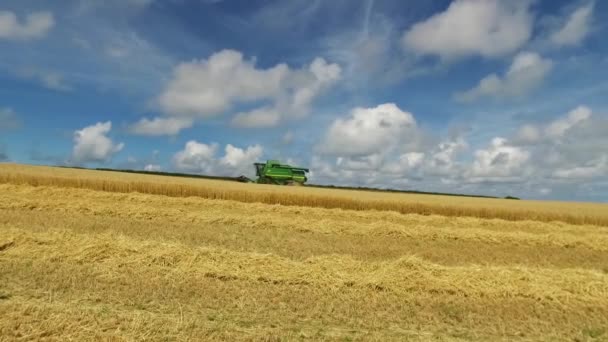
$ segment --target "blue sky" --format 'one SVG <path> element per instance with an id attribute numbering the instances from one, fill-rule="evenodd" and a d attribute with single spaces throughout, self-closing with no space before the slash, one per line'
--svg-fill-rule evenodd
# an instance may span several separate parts
<path id="1" fill-rule="evenodd" d="M 608 45 L 602 37 L 607 35 L 608 3 L 601 1 L 498 0 L 412 1 L 390 0 L 275 1 L 197 0 L 64 0 L 60 1 L 4 0 L 0 6 L 0 160 L 23 163 L 159 170 L 224 175 L 252 174 L 254 161 L 276 158 L 312 168 L 311 181 L 317 183 L 371 186 L 564 200 L 607 201 L 608 194 Z"/>

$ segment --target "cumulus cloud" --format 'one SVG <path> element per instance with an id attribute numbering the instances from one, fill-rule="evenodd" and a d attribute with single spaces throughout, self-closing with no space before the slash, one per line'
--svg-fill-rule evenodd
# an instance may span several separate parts
<path id="1" fill-rule="evenodd" d="M 222 169 L 226 166 L 232 175 L 239 175 L 245 173 L 250 173 L 253 168 L 253 163 L 259 160 L 263 153 L 263 148 L 259 145 L 248 146 L 245 150 L 229 144 L 225 148 L 225 154 L 219 161 L 219 165 Z"/>
<path id="2" fill-rule="evenodd" d="M 8 11 L 0 11 L 0 39 L 23 40 L 37 39 L 46 36 L 55 23 L 53 14 L 47 11 L 35 12 L 26 15 L 25 20 L 20 20 L 14 12 Z"/>
<path id="3" fill-rule="evenodd" d="M 469 180 L 474 182 L 483 181 L 503 182 L 504 181 L 510 182 L 518 179 L 523 175 L 527 163 L 530 157 L 530 153 L 522 148 L 512 145 L 504 138 L 497 137 L 493 139 L 489 147 L 485 149 L 480 149 L 475 152 L 475 157 L 468 175 Z"/>
<path id="4" fill-rule="evenodd" d="M 384 171 L 391 174 L 402 174 L 410 170 L 414 170 L 422 166 L 426 156 L 426 154 L 422 152 L 406 152 L 408 153 L 401 154 L 397 160 L 392 162 L 389 162 L 383 170 Z"/>
<path id="5" fill-rule="evenodd" d="M 415 125 L 414 115 L 387 103 L 374 108 L 354 109 L 349 116 L 338 119 L 328 126 L 326 134 L 310 162 L 312 183 L 401 188 L 416 188 L 429 191 L 443 191 L 477 193 L 502 196 L 510 195 L 533 196 L 565 196 L 584 186 L 593 188 L 593 184 L 608 180 L 608 118 L 596 115 L 587 106 L 580 106 L 561 116 L 543 123 L 525 124 L 511 137 L 494 137 L 485 144 L 470 146 L 465 135 L 459 134 L 446 137 L 436 136 L 428 139 L 428 134 Z M 410 123 L 409 128 L 402 131 L 391 132 L 389 122 Z"/>
<path id="6" fill-rule="evenodd" d="M 254 62 L 243 60 L 243 55 L 239 52 L 231 50 L 224 50 L 212 55 L 209 59 L 184 63 L 178 65 L 171 80 L 159 99 L 161 107 L 168 114 L 207 118 L 227 110 L 234 102 L 258 100 L 274 96 L 280 91 L 281 83 L 290 70 L 287 65 L 281 64 L 269 69 L 256 69 Z"/>
<path id="7" fill-rule="evenodd" d="M 593 179 L 599 179 L 608 176 L 608 170 L 606 162 L 608 158 L 608 137 L 605 132 L 608 131 L 608 120 L 603 117 L 594 116 L 592 110 L 585 106 L 579 106 L 563 116 L 543 125 L 533 125 L 529 124 L 522 127 L 517 134 L 514 142 L 532 152 L 536 173 L 542 177 L 571 183 Z"/>
<path id="8" fill-rule="evenodd" d="M 550 41 L 557 46 L 562 46 L 577 45 L 581 43 L 590 31 L 595 3 L 594 1 L 590 1 L 590 2 L 578 8 L 569 16 L 560 29 L 551 34 Z"/>
<path id="9" fill-rule="evenodd" d="M 290 71 L 289 75 L 282 84 L 281 92 L 275 97 L 273 105 L 255 109 L 249 112 L 238 113 L 233 120 L 233 124 L 240 127 L 268 127 L 275 126 L 282 120 L 286 118 L 292 118 L 296 119 L 304 117 L 308 115 L 313 100 L 323 91 L 340 79 L 341 75 L 341 69 L 339 65 L 329 63 L 322 58 L 316 58 L 306 69 Z"/>
<path id="10" fill-rule="evenodd" d="M 341 179 L 357 184 L 370 185 L 383 181 L 385 186 L 388 178 L 391 183 L 418 177 L 420 170 L 428 157 L 424 150 L 426 143 L 424 133 L 417 125 L 414 116 L 410 113 L 403 110 L 393 103 L 388 103 L 369 108 L 354 108 L 347 116 L 336 119 L 328 128 L 323 138 L 317 148 L 317 154 L 312 161 L 314 171 L 310 178 L 322 181 L 329 181 L 337 176 Z"/>
<path id="11" fill-rule="evenodd" d="M 422 171 L 426 174 L 434 176 L 449 177 L 453 177 L 460 174 L 462 167 L 458 160 L 459 154 L 467 150 L 469 146 L 462 136 L 458 136 L 450 139 L 446 139 L 440 142 L 437 146 L 432 148 L 427 158 L 421 161 L 420 165 L 424 162 Z"/>
<path id="12" fill-rule="evenodd" d="M 111 159 L 112 156 L 123 149 L 124 145 L 123 143 L 116 144 L 106 135 L 111 131 L 112 125 L 110 121 L 103 123 L 99 122 L 94 125 L 88 126 L 80 130 L 74 131 L 74 144 L 72 156 L 72 161 L 76 163 L 99 162 L 105 162 Z"/>
<path id="13" fill-rule="evenodd" d="M 224 155 L 220 157 L 216 156 L 219 148 L 219 144 L 205 144 L 192 140 L 187 142 L 183 150 L 179 151 L 174 155 L 173 160 L 174 167 L 179 171 L 199 173 L 208 175 L 237 176 L 244 174 L 251 174 L 253 171 L 253 163 L 259 160 L 263 153 L 263 148 L 259 145 L 248 146 L 244 149 L 229 144 L 225 146 Z"/>
<path id="14" fill-rule="evenodd" d="M 532 144 L 542 142 L 553 142 L 557 139 L 564 137 L 568 131 L 576 127 L 590 119 L 592 112 L 590 108 L 586 106 L 579 106 L 564 116 L 551 122 L 545 127 L 540 127 L 528 124 L 521 127 L 516 137 L 516 141 L 523 144 Z"/>
<path id="15" fill-rule="evenodd" d="M 330 155 L 345 156 L 366 156 L 388 150 L 403 141 L 404 137 L 415 135 L 416 122 L 411 113 L 405 112 L 392 103 L 386 103 L 373 108 L 356 108 L 351 111 L 350 115 L 345 118 L 338 118 L 330 126 L 319 148 L 322 153 Z"/>
<path id="16" fill-rule="evenodd" d="M 207 173 L 209 173 L 213 164 L 218 147 L 218 144 L 205 144 L 192 140 L 186 143 L 185 148 L 174 155 L 173 163 L 176 168 L 181 171 Z"/>
<path id="17" fill-rule="evenodd" d="M 471 102 L 483 97 L 492 97 L 496 98 L 513 97 L 517 97 L 525 95 L 540 85 L 553 67 L 553 63 L 550 59 L 546 59 L 533 52 L 521 52 L 515 56 L 513 61 L 506 73 L 502 77 L 495 74 L 488 75 L 481 80 L 477 86 L 467 91 L 455 94 L 455 100 L 462 102 Z"/>
<path id="18" fill-rule="evenodd" d="M 486 57 L 494 57 L 503 56 L 515 52 L 530 39 L 533 27 L 533 17 L 530 11 L 530 1 L 472 0 L 456 0 L 450 4 L 446 10 L 412 26 L 403 36 L 402 41 L 405 47 L 421 54 L 437 55 L 446 60 L 473 55 L 478 55 Z"/>
<path id="19" fill-rule="evenodd" d="M 569 112 L 566 117 L 553 121 L 545 130 L 546 135 L 551 138 L 562 137 L 569 130 L 591 117 L 592 113 L 591 109 L 585 106 L 580 106 L 575 109 Z"/>
<path id="20" fill-rule="evenodd" d="M 495 138 L 489 148 L 478 151 L 472 170 L 467 176 L 474 180 L 478 177 L 491 181 L 508 180 L 524 183 L 552 185 L 574 184 L 608 177 L 608 137 L 605 133 L 608 129 L 608 120 L 601 116 L 594 116 L 592 110 L 585 106 L 579 106 L 566 114 L 544 124 L 524 124 L 511 140 Z M 494 163 L 497 167 L 493 168 Z"/>
<path id="21" fill-rule="evenodd" d="M 168 135 L 173 136 L 178 134 L 183 129 L 191 127 L 193 123 L 191 119 L 187 118 L 175 118 L 169 117 L 167 118 L 155 118 L 153 119 L 143 118 L 138 122 L 134 124 L 130 127 L 130 132 L 137 135 L 156 136 Z"/>
<path id="22" fill-rule="evenodd" d="M 353 185 L 391 187 L 400 187 L 426 180 L 433 180 L 437 183 L 458 179 L 464 174 L 465 166 L 459 156 L 469 148 L 463 136 L 436 137 L 417 126 L 414 115 L 391 103 L 370 108 L 354 108 L 349 115 L 335 120 L 328 128 L 326 134 L 317 148 L 317 153 L 311 161 L 313 172 L 310 178 L 316 182 L 332 183 L 338 181 Z"/>
<path id="23" fill-rule="evenodd" d="M 219 115 L 240 105 L 263 103 L 260 106 L 249 111 L 237 113 L 232 121 L 234 125 L 242 127 L 265 127 L 274 126 L 286 118 L 300 118 L 306 116 L 314 99 L 340 78 L 341 69 L 339 65 L 329 63 L 321 58 L 314 59 L 311 64 L 301 69 L 292 69 L 285 64 L 279 64 L 267 69 L 258 68 L 255 64 L 255 60 L 245 60 L 240 52 L 232 50 L 224 50 L 214 54 L 205 60 L 197 60 L 180 64 L 175 68 L 173 76 L 158 99 L 162 111 L 169 116 L 193 120 L 204 119 Z"/>

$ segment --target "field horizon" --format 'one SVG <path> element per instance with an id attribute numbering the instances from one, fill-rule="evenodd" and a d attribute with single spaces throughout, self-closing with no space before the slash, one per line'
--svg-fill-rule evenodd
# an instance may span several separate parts
<path id="1" fill-rule="evenodd" d="M 396 211 L 401 213 L 434 214 L 457 217 L 464 216 L 513 220 L 561 221 L 572 224 L 588 224 L 608 226 L 608 203 L 520 200 L 496 198 L 456 196 L 436 194 L 372 191 L 350 189 L 307 187 L 279 187 L 272 185 L 240 183 L 221 180 L 163 176 L 113 171 L 106 171 L 11 164 L 0 164 L 0 183 L 60 186 L 117 192 L 136 192 L 177 197 L 187 197 L 191 196 L 214 199 L 225 199 L 245 202 L 303 206 L 360 210 Z"/>
<path id="2" fill-rule="evenodd" d="M 514 196 L 508 195 L 504 197 L 492 196 L 480 194 L 466 193 L 455 193 L 431 192 L 420 190 L 395 189 L 389 188 L 382 188 L 342 185 L 327 185 L 311 183 L 306 183 L 305 186 L 312 187 L 333 189 L 348 190 L 382 192 L 393 193 L 405 193 L 431 195 L 456 196 L 462 197 L 485 198 L 502 198 L 519 200 L 520 198 Z M 158 171 L 151 171 L 127 169 L 97 168 L 91 168 L 64 166 L 42 165 L 38 166 L 58 167 L 97 171 L 101 171 L 118 172 L 131 173 L 147 175 L 153 175 L 175 177 L 211 179 L 230 181 L 239 181 L 239 178 L 245 176 L 243 175 L 235 177 L 225 176 L 214 176 L 199 174 L 166 172 Z"/>

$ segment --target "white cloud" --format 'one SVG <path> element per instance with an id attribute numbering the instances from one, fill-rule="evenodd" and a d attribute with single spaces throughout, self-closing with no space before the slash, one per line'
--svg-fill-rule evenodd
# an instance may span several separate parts
<path id="1" fill-rule="evenodd" d="M 153 172 L 158 172 L 162 171 L 162 167 L 160 165 L 154 164 L 146 164 L 148 165 L 144 166 L 144 171 Z"/>
<path id="2" fill-rule="evenodd" d="M 281 64 L 269 69 L 262 70 L 256 69 L 254 62 L 243 60 L 243 55 L 239 52 L 231 50 L 224 50 L 212 55 L 209 59 L 183 63 L 177 66 L 172 79 L 159 99 L 161 107 L 167 114 L 206 118 L 220 113 L 228 109 L 234 102 L 259 100 L 275 96 L 280 90 L 283 79 L 287 76 L 289 69 L 287 65 Z"/>
<path id="3" fill-rule="evenodd" d="M 467 175 L 471 180 L 514 181 L 541 184 L 545 182 L 568 182 L 575 183 L 608 176 L 608 137 L 605 133 L 608 128 L 608 122 L 599 118 L 593 118 L 591 109 L 585 106 L 579 106 L 563 116 L 543 125 L 524 124 L 511 142 L 501 138 L 495 138 L 490 147 L 484 150 L 478 151 L 471 173 Z"/>
<path id="4" fill-rule="evenodd" d="M 546 135 L 551 138 L 561 137 L 569 130 L 577 125 L 582 122 L 589 119 L 591 117 L 592 113 L 591 109 L 585 106 L 580 106 L 568 113 L 568 115 L 564 118 L 553 121 L 545 130 Z"/>
<path id="5" fill-rule="evenodd" d="M 541 133 L 538 128 L 532 125 L 528 124 L 526 124 L 519 129 L 516 139 L 517 141 L 533 143 L 539 141 L 541 138 Z"/>
<path id="6" fill-rule="evenodd" d="M 580 106 L 562 116 L 541 124 L 523 124 L 518 132 L 511 138 L 493 137 L 488 144 L 470 147 L 465 136 L 459 135 L 412 143 L 407 137 L 427 136 L 419 127 L 402 134 L 395 134 L 393 139 L 382 140 L 383 136 L 377 134 L 379 118 L 373 114 L 375 108 L 367 109 L 367 116 L 362 114 L 339 119 L 330 125 L 321 145 L 309 162 L 312 171 L 310 176 L 311 182 L 316 183 L 415 189 L 422 190 L 473 193 L 501 196 L 542 197 L 571 198 L 592 193 L 596 185 L 608 181 L 608 118 L 592 114 L 591 108 Z M 332 130 L 336 138 L 328 138 Z M 344 144 L 339 140 L 344 137 Z"/>
<path id="7" fill-rule="evenodd" d="M 469 147 L 462 138 L 445 139 L 436 145 L 418 146 L 415 151 L 398 153 L 399 146 L 391 148 L 396 152 L 392 153 L 379 152 L 363 156 L 340 156 L 333 158 L 321 155 L 314 156 L 311 162 L 312 166 L 311 181 L 326 183 L 339 183 L 352 185 L 382 187 L 400 187 L 423 181 L 438 184 L 444 182 L 461 179 L 464 167 L 458 159 L 459 154 Z"/>
<path id="8" fill-rule="evenodd" d="M 515 56 L 511 65 L 505 75 L 501 77 L 495 74 L 488 75 L 481 80 L 477 86 L 467 91 L 455 94 L 455 100 L 462 102 L 471 102 L 483 97 L 489 96 L 497 98 L 510 97 L 517 97 L 525 95 L 540 85 L 553 67 L 553 63 L 550 59 L 546 59 L 533 52 L 521 52 Z"/>
<path id="9" fill-rule="evenodd" d="M 232 120 L 232 124 L 238 127 L 257 128 L 269 127 L 276 126 L 280 122 L 281 118 L 281 113 L 274 107 L 266 107 L 268 106 L 259 108 L 246 112 L 237 113 Z"/>
<path id="10" fill-rule="evenodd" d="M 529 9 L 531 1 L 471 0 L 456 0 L 443 12 L 434 15 L 424 21 L 415 24 L 404 34 L 402 41 L 405 47 L 422 54 L 436 55 L 446 59 L 451 59 L 474 55 L 489 57 L 503 56 L 515 52 L 527 42 L 531 37 L 533 25 L 533 17 Z"/>
<path id="11" fill-rule="evenodd" d="M 211 168 L 213 164 L 216 152 L 218 148 L 217 144 L 209 144 L 198 143 L 197 141 L 191 140 L 186 143 L 184 150 L 178 152 L 174 155 L 173 160 L 174 166 L 181 171 L 206 173 L 210 173 Z"/>
<path id="12" fill-rule="evenodd" d="M 475 152 L 475 158 L 471 168 L 469 177 L 471 181 L 492 181 L 496 182 L 505 181 L 512 181 L 518 177 L 522 176 L 530 156 L 529 152 L 520 147 L 510 145 L 506 139 L 497 137 L 493 139 L 489 147 L 485 149 L 480 149 Z"/>
<path id="13" fill-rule="evenodd" d="M 308 115 L 313 100 L 323 91 L 340 79 L 341 75 L 341 69 L 339 65 L 335 64 L 330 64 L 322 58 L 315 58 L 307 69 L 297 70 L 291 70 L 282 85 L 284 87 L 280 94 L 276 97 L 273 105 L 263 107 L 247 112 L 237 114 L 233 120 L 233 124 L 240 127 L 268 127 L 275 126 L 282 120 L 286 118 L 302 118 Z"/>
<path id="14" fill-rule="evenodd" d="M 187 118 L 170 118 L 155 118 L 153 119 L 143 118 L 138 122 L 134 124 L 130 127 L 130 132 L 137 135 L 157 136 L 166 135 L 176 135 L 183 129 L 192 127 L 193 121 Z"/>
<path id="15" fill-rule="evenodd" d="M 225 170 L 229 171 L 231 175 L 237 176 L 246 173 L 250 173 L 253 168 L 253 163 L 259 161 L 259 159 L 263 153 L 263 148 L 259 145 L 250 146 L 245 149 L 239 148 L 229 144 L 225 148 L 225 154 L 219 161 L 219 165 L 220 169 L 216 173 Z"/>
<path id="16" fill-rule="evenodd" d="M 225 146 L 224 155 L 218 158 L 216 156 L 219 146 L 218 144 L 205 144 L 192 140 L 187 142 L 183 150 L 176 153 L 173 158 L 173 164 L 178 171 L 192 172 L 210 175 L 233 176 L 238 176 L 244 174 L 251 174 L 253 171 L 253 163 L 259 160 L 263 153 L 263 148 L 259 145 L 255 145 L 242 149 L 229 144 Z"/>
<path id="17" fill-rule="evenodd" d="M 418 178 L 422 170 L 428 162 L 428 156 L 426 152 L 436 153 L 425 148 L 425 134 L 417 125 L 413 115 L 401 109 L 393 103 L 387 103 L 370 108 L 354 108 L 348 116 L 336 119 L 328 128 L 323 138 L 316 148 L 317 153 L 312 161 L 314 171 L 311 175 L 312 181 L 331 182 L 338 178 L 349 183 L 370 186 L 375 184 L 384 186 L 390 184 L 407 182 L 409 178 Z"/>
<path id="18" fill-rule="evenodd" d="M 53 13 L 46 11 L 29 13 L 21 23 L 20 21 L 15 13 L 8 11 L 0 11 L 0 39 L 25 40 L 41 38 L 46 36 L 55 23 Z"/>
<path id="19" fill-rule="evenodd" d="M 408 153 L 401 154 L 397 160 L 395 161 L 388 162 L 383 169 L 384 172 L 391 174 L 397 174 L 399 175 L 409 171 L 414 170 L 422 166 L 426 156 L 426 154 L 421 152 L 406 152 Z"/>
<path id="20" fill-rule="evenodd" d="M 88 126 L 80 130 L 74 131 L 74 144 L 72 158 L 75 163 L 98 162 L 104 162 L 110 160 L 113 155 L 123 149 L 124 145 L 123 143 L 115 144 L 107 135 L 111 130 L 112 125 L 110 121 L 103 123 L 99 122 L 94 125 Z"/>
<path id="21" fill-rule="evenodd" d="M 544 142 L 554 142 L 558 139 L 564 137 L 568 131 L 580 125 L 590 119 L 592 112 L 590 108 L 586 106 L 579 106 L 568 113 L 568 114 L 549 123 L 544 127 L 539 127 L 534 125 L 528 124 L 522 126 L 517 133 L 515 141 L 521 144 L 532 144 Z"/>
<path id="22" fill-rule="evenodd" d="M 341 68 L 336 64 L 330 64 L 321 58 L 317 58 L 307 67 L 300 69 L 291 69 L 285 64 L 279 64 L 267 69 L 257 69 L 254 60 L 246 61 L 240 52 L 232 50 L 224 50 L 214 54 L 207 59 L 183 63 L 176 67 L 172 78 L 158 100 L 162 111 L 171 116 L 195 119 L 203 119 L 219 115 L 241 104 L 255 104 L 263 102 L 260 106 L 249 111 L 237 113 L 233 120 L 234 125 L 242 127 L 263 127 L 274 126 L 287 117 L 298 118 L 306 116 L 314 99 L 340 78 Z"/>
<path id="23" fill-rule="evenodd" d="M 553 174 L 556 178 L 575 179 L 581 180 L 582 179 L 590 179 L 598 177 L 606 177 L 608 174 L 608 155 L 604 155 L 597 159 L 587 163 L 583 166 L 576 166 L 568 168 L 561 168 L 556 170 Z"/>
<path id="24" fill-rule="evenodd" d="M 463 137 L 457 137 L 452 139 L 447 139 L 439 143 L 429 154 L 429 158 L 425 160 L 424 169 L 425 174 L 440 176 L 449 176 L 447 177 L 458 175 L 461 167 L 457 161 L 458 155 L 469 147 Z"/>
<path id="25" fill-rule="evenodd" d="M 348 117 L 336 119 L 329 128 L 319 148 L 323 154 L 341 156 L 365 156 L 389 150 L 401 142 L 403 138 L 413 134 L 416 129 L 416 122 L 411 113 L 405 112 L 392 103 L 386 103 L 373 108 L 354 108 Z"/>
<path id="26" fill-rule="evenodd" d="M 32 80 L 40 84 L 46 88 L 53 90 L 60 91 L 71 91 L 72 87 L 66 83 L 62 74 L 58 72 L 54 71 L 45 70 L 37 68 L 30 67 L 28 68 L 24 68 L 17 72 L 17 76 L 27 80 Z"/>
<path id="27" fill-rule="evenodd" d="M 589 33 L 592 19 L 595 2 L 593 0 L 587 4 L 580 7 L 571 14 L 560 29 L 553 33 L 550 37 L 550 41 L 557 46 L 561 46 L 576 45 L 580 44 Z"/>
<path id="28" fill-rule="evenodd" d="M 608 120 L 599 116 L 594 117 L 591 109 L 585 106 L 579 106 L 563 116 L 543 125 L 525 125 L 518 133 L 515 142 L 531 151 L 533 155 L 533 164 L 536 173 L 539 178 L 558 180 L 563 182 L 575 183 L 608 177 L 608 134 Z M 534 134 L 526 134 L 525 131 L 534 132 Z"/>

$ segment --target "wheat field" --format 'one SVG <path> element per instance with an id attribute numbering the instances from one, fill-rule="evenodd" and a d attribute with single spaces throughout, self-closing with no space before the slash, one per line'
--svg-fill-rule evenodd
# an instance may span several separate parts
<path id="1" fill-rule="evenodd" d="M 499 218 L 506 220 L 531 220 L 547 222 L 558 221 L 574 224 L 588 224 L 608 226 L 608 205 L 591 203 L 536 201 L 517 201 L 500 199 L 380 192 L 302 187 L 282 187 L 278 189 L 275 185 L 248 184 L 215 180 L 172 177 L 114 172 L 9 164 L 0 164 L 0 183 L 27 184 L 36 186 L 45 185 L 126 193 L 136 192 L 177 197 L 188 197 L 192 196 L 212 199 L 233 200 L 242 202 L 343 209 L 393 211 L 405 214 L 412 213 L 426 215 L 434 214 L 453 217 Z"/>
<path id="2" fill-rule="evenodd" d="M 608 341 L 608 206 L 600 204 L 518 201 L 271 186 L 205 180 L 0 164 L 0 340 L 96 340 L 119 341 L 160 340 L 309 340 L 350 341 L 354 340 L 397 341 Z"/>

